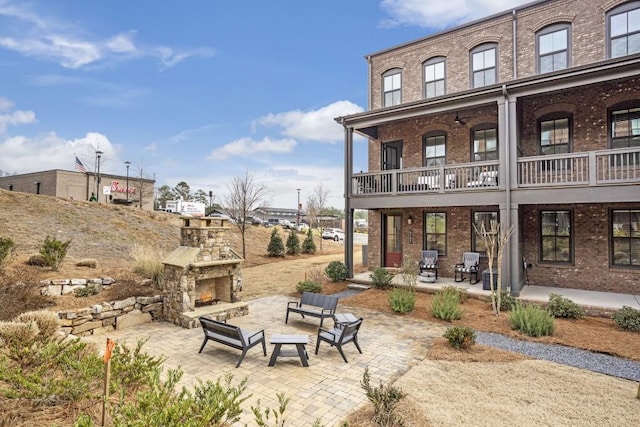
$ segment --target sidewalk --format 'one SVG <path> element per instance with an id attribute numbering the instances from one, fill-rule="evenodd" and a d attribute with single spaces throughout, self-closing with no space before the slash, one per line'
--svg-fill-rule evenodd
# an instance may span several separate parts
<path id="1" fill-rule="evenodd" d="M 624 306 L 629 306 L 635 309 L 640 309 L 640 295 L 612 293 L 608 292 L 589 291 L 576 289 L 527 285 L 521 290 L 519 299 L 540 302 L 544 302 L 549 300 L 549 295 L 553 293 L 558 294 L 570 299 L 579 305 L 589 307 L 605 310 L 616 310 L 620 309 Z M 463 288 L 467 290 L 469 294 L 482 295 L 490 296 L 490 291 L 482 290 L 482 280 L 472 286 L 468 280 L 461 282 L 455 282 L 453 278 L 439 277 L 435 283 L 424 283 L 420 282 L 416 285 L 418 289 L 429 290 L 435 291 L 446 286 L 454 286 Z M 354 275 L 354 278 L 349 281 L 362 284 L 370 284 L 369 272 Z M 401 276 L 396 275 L 393 281 L 393 285 L 402 286 Z"/>

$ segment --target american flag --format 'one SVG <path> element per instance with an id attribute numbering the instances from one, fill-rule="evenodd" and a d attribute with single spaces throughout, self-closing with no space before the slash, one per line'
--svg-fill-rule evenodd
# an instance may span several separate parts
<path id="1" fill-rule="evenodd" d="M 75 169 L 78 171 L 86 173 L 87 171 L 86 167 L 84 165 L 76 155 L 75 160 Z"/>

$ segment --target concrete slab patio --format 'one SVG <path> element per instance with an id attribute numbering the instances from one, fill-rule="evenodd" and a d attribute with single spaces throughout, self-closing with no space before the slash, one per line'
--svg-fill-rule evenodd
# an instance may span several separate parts
<path id="1" fill-rule="evenodd" d="M 336 349 L 325 343 L 321 343 L 318 355 L 314 355 L 319 319 L 302 319 L 299 315 L 291 314 L 288 325 L 284 323 L 287 301 L 294 300 L 286 296 L 272 296 L 249 301 L 249 315 L 231 319 L 229 323 L 254 331 L 264 328 L 267 340 L 267 356 L 263 356 L 260 345 L 251 349 L 238 369 L 234 367 L 241 352 L 209 341 L 202 353 L 198 353 L 203 337 L 201 329 L 184 329 L 165 322 L 149 323 L 114 332 L 110 335 L 116 342 L 134 346 L 139 338 L 148 340 L 143 348 L 148 354 L 166 357 L 165 368 L 180 368 L 185 372 L 181 384 L 187 386 L 195 385 L 198 380 L 215 380 L 230 372 L 237 381 L 247 377 L 247 393 L 252 395 L 243 405 L 244 411 L 239 425 L 254 425 L 254 418 L 250 408 L 260 402 L 261 407 L 278 408 L 276 393 L 282 391 L 291 400 L 284 415 L 288 425 L 299 427 L 313 425 L 317 419 L 325 427 L 338 426 L 350 413 L 366 403 L 367 399 L 360 385 L 365 368 L 369 368 L 372 384 L 386 383 L 405 372 L 416 363 L 422 360 L 432 339 L 443 335 L 445 327 L 430 322 L 418 321 L 368 310 L 338 305 L 338 312 L 350 312 L 365 319 L 358 335 L 363 355 L 351 343 L 343 348 L 350 363 L 344 362 Z M 299 358 L 279 358 L 274 367 L 267 367 L 273 346 L 268 343 L 270 337 L 276 334 L 304 334 L 309 336 L 308 352 L 310 357 L 308 368 L 302 367 Z M 92 336 L 87 338 L 103 348 L 107 336 Z"/>

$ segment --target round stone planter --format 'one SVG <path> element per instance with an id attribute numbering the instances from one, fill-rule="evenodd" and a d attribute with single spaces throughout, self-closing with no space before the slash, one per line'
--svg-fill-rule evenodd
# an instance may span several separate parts
<path id="1" fill-rule="evenodd" d="M 424 272 L 419 275 L 419 278 L 420 282 L 427 283 L 433 283 L 437 280 L 436 279 L 435 273 L 431 272 Z"/>

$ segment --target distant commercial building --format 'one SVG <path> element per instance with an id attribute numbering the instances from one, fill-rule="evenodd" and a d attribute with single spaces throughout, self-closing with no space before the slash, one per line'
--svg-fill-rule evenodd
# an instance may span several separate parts
<path id="1" fill-rule="evenodd" d="M 51 170 L 4 176 L 0 177 L 0 188 L 7 190 L 81 200 L 90 200 L 93 193 L 95 195 L 99 203 L 106 203 L 121 204 L 141 207 L 147 210 L 154 210 L 154 192 L 155 180 L 141 178 L 107 174 L 101 173 L 98 181 L 97 174 L 92 172 L 80 172 L 55 169 Z"/>

